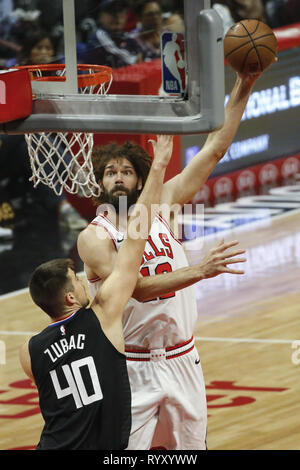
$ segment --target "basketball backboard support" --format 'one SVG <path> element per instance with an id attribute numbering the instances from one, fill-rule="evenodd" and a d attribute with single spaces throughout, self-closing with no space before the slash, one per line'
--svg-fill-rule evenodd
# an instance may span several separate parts
<path id="1" fill-rule="evenodd" d="M 46 131 L 61 132 L 76 132 L 150 134 L 191 134 L 208 133 L 222 126 L 224 121 L 224 73 L 223 28 L 222 22 L 216 11 L 210 8 L 210 0 L 184 0 L 186 83 L 186 92 L 182 95 L 139 95 L 109 94 L 105 96 L 77 94 L 77 73 L 75 7 L 74 0 L 62 0 L 64 27 L 64 40 L 66 71 L 66 82 L 56 82 L 33 83 L 33 89 L 36 96 L 33 105 L 33 112 L 28 118 L 0 125 L 0 133 L 16 134 L 21 133 L 33 133 Z"/>

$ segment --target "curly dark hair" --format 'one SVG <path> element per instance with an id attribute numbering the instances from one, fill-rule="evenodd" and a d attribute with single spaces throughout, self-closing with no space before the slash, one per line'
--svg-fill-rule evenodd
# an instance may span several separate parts
<path id="1" fill-rule="evenodd" d="M 133 166 L 138 178 L 142 178 L 142 187 L 144 186 L 152 163 L 152 157 L 140 146 L 127 140 L 123 145 L 119 145 L 115 142 L 113 142 L 103 146 L 98 146 L 94 147 L 92 155 L 92 160 L 95 178 L 97 182 L 101 181 L 103 178 L 104 171 L 107 164 L 111 159 L 126 158 Z M 93 199 L 95 204 L 101 204 L 107 202 L 102 199 L 102 195 Z"/>

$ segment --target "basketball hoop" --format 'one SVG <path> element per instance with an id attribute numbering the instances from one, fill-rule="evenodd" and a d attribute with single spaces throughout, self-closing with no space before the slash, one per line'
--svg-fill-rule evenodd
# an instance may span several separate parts
<path id="1" fill-rule="evenodd" d="M 57 195 L 61 195 L 64 190 L 72 194 L 79 194 L 83 197 L 99 196 L 100 188 L 95 179 L 91 158 L 94 142 L 93 133 L 81 132 L 70 133 L 58 132 L 25 133 L 25 138 L 28 148 L 32 173 L 31 179 L 35 188 L 40 182 L 51 188 Z M 112 80 L 112 71 L 110 67 L 95 65 L 78 64 L 77 68 L 78 72 L 78 89 L 81 94 L 94 94 L 105 95 L 109 90 Z M 65 64 L 44 64 L 42 65 L 32 65 L 16 67 L 27 70 L 32 81 L 65 81 Z"/>

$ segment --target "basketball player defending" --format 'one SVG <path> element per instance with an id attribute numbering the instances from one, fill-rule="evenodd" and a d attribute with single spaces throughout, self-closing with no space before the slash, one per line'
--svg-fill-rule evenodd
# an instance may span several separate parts
<path id="1" fill-rule="evenodd" d="M 227 264 L 246 260 L 234 257 L 244 252 L 233 247 L 238 242 L 222 243 L 209 252 L 201 265 L 189 267 L 182 244 L 174 235 L 173 219 L 166 220 L 158 212 L 153 223 L 143 256 L 138 282 L 123 317 L 126 356 L 132 394 L 132 428 L 128 449 L 149 449 L 153 447 L 162 447 L 166 449 L 206 449 L 206 435 L 207 419 L 205 385 L 197 351 L 194 347 L 193 333 L 197 317 L 196 301 L 192 284 L 204 278 L 212 277 L 224 272 L 239 274 L 243 271 L 228 269 Z M 120 202 L 127 199 L 127 207 L 134 203 L 150 166 L 151 158 L 139 147 L 127 143 L 120 147 L 114 144 L 95 149 L 94 158 L 95 175 L 103 191 L 99 201 L 108 203 L 107 210 L 100 213 L 80 235 L 78 241 L 79 254 L 84 263 L 91 293 L 95 294 L 99 285 L 113 270 L 116 254 L 122 244 L 123 233 L 128 217 Z M 209 134 L 203 147 L 182 172 L 164 184 L 162 192 L 161 203 L 171 207 L 175 204 L 184 205 L 199 191 L 216 165 L 226 152 L 237 130 L 254 83 L 258 76 L 243 75 L 237 78 L 225 110 L 225 122 L 222 128 Z M 154 151 L 166 142 L 162 136 L 157 142 L 153 143 Z M 224 253 L 230 247 L 230 252 Z"/>
<path id="2" fill-rule="evenodd" d="M 33 337 L 21 348 L 20 359 L 24 371 L 35 382 L 38 389 L 41 410 L 45 423 L 37 449 L 60 449 L 71 450 L 75 449 L 114 450 L 123 449 L 127 446 L 131 425 L 131 395 L 124 351 L 124 339 L 122 325 L 123 311 L 136 285 L 140 263 L 153 219 L 151 205 L 159 203 L 165 170 L 172 153 L 172 139 L 167 139 L 157 149 L 147 181 L 136 206 L 129 219 L 127 235 L 116 257 L 113 269 L 96 294 L 90 308 L 86 308 L 89 301 L 83 282 L 77 278 L 69 259 L 58 259 L 43 264 L 36 269 L 30 281 L 30 292 L 34 302 L 51 317 L 52 323 L 40 333 Z"/>

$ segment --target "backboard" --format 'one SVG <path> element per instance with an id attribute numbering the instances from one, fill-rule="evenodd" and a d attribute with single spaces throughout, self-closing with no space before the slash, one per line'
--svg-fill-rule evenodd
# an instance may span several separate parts
<path id="1" fill-rule="evenodd" d="M 36 96 L 33 105 L 33 112 L 28 118 L 0 125 L 0 133 L 16 134 L 21 133 L 34 133 L 42 131 L 147 134 L 191 134 L 208 133 L 224 124 L 224 66 L 223 43 L 223 24 L 216 11 L 211 8 L 210 0 L 182 0 L 182 15 L 184 23 L 184 32 L 166 26 L 160 37 L 160 51 L 158 56 L 142 57 L 135 63 L 130 57 L 131 52 L 121 44 L 124 54 L 124 62 L 113 63 L 113 84 L 108 94 L 104 96 L 79 94 L 77 86 L 77 63 L 93 63 L 100 48 L 87 41 L 89 30 L 95 28 L 94 41 L 100 33 L 97 29 L 97 19 L 100 11 L 87 7 L 91 2 L 86 2 L 87 10 L 80 18 L 83 3 L 73 0 L 57 0 L 58 15 L 64 26 L 60 44 L 61 50 L 61 59 L 66 65 L 66 82 L 32 82 L 33 90 Z M 137 31 L 131 31 L 130 36 L 133 41 L 144 37 Z M 100 65 L 112 65 L 107 62 Z M 111 42 L 108 47 L 115 47 Z"/>

